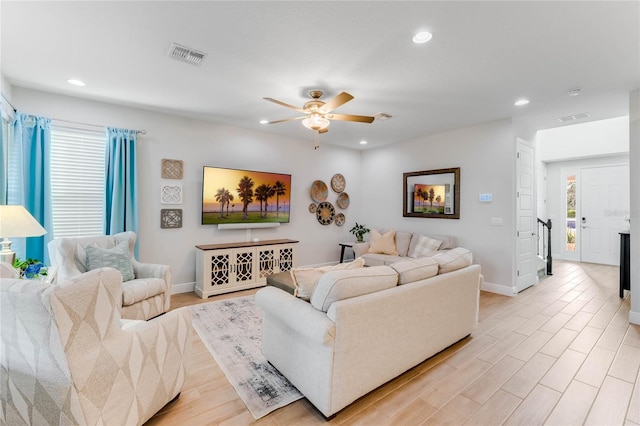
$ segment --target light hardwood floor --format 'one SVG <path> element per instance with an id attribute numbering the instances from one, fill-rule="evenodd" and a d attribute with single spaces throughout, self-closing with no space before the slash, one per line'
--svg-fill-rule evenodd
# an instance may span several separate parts
<path id="1" fill-rule="evenodd" d="M 618 267 L 568 262 L 554 262 L 554 276 L 545 277 L 536 285 L 511 298 L 481 291 L 479 325 L 472 335 L 361 398 L 328 421 L 305 399 L 275 411 L 255 423 L 265 425 L 311 425 L 324 423 L 358 425 L 416 425 L 421 424 L 518 425 L 640 425 L 640 326 L 628 324 L 629 296 L 627 291 L 623 300 L 618 297 Z M 194 330 L 191 374 L 179 399 L 168 405 L 149 421 L 148 425 L 244 425 L 255 421 L 197 335 Z M 203 300 L 191 293 L 172 296 L 172 308 L 255 293 L 251 290 Z"/>

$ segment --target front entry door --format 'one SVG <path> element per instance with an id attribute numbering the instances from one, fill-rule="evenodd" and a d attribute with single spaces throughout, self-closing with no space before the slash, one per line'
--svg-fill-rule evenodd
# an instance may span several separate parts
<path id="1" fill-rule="evenodd" d="M 580 217 L 576 218 L 581 230 L 581 261 L 602 264 L 619 265 L 619 232 L 626 229 L 625 215 L 630 213 L 629 165 L 612 166 L 587 168 L 581 169 L 580 212 Z"/>

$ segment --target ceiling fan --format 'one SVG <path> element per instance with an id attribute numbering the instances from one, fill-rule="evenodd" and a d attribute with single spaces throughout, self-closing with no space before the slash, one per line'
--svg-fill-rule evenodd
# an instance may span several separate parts
<path id="1" fill-rule="evenodd" d="M 304 114 L 303 116 L 296 117 L 268 122 L 267 124 L 274 124 L 289 121 L 298 120 L 302 120 L 302 125 L 316 133 L 316 150 L 318 147 L 318 134 L 327 132 L 330 124 L 331 120 L 361 122 L 364 123 L 372 123 L 376 117 L 347 114 L 336 114 L 331 112 L 354 98 L 354 97 L 346 92 L 342 92 L 327 102 L 319 100 L 323 93 L 319 90 L 313 90 L 308 93 L 312 99 L 306 102 L 301 108 L 267 97 L 263 99 L 294 110 Z"/>

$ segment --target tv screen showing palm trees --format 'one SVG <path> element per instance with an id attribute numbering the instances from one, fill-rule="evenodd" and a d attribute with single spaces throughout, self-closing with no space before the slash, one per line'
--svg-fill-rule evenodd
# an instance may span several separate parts
<path id="1" fill-rule="evenodd" d="M 284 174 L 212 167 L 206 165 L 203 169 L 202 213 L 202 224 L 224 224 L 272 222 L 289 223 L 290 217 L 291 175 Z"/>

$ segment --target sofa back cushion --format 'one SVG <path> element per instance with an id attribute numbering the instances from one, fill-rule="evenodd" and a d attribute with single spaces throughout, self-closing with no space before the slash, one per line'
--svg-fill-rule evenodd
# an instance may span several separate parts
<path id="1" fill-rule="evenodd" d="M 369 253 L 373 253 L 394 255 L 398 255 L 398 252 L 396 248 L 395 237 L 395 231 L 391 230 L 383 234 L 382 234 L 374 229 L 371 232 L 370 242 Z"/>
<path id="2" fill-rule="evenodd" d="M 291 269 L 291 276 L 295 286 L 294 295 L 295 296 L 304 300 L 309 301 L 320 277 L 327 272 L 334 270 L 338 270 L 360 268 L 364 267 L 366 261 L 362 258 L 358 258 L 353 261 L 345 263 L 339 263 L 334 265 L 316 268 L 295 268 Z"/>
<path id="3" fill-rule="evenodd" d="M 462 247 L 458 247 L 451 250 L 445 251 L 434 256 L 433 259 L 437 261 L 439 265 L 439 274 L 441 274 L 461 269 L 472 264 L 473 258 L 472 253 L 468 250 Z"/>
<path id="4" fill-rule="evenodd" d="M 390 267 L 394 269 L 398 274 L 399 278 L 398 283 L 400 285 L 432 277 L 438 274 L 439 266 L 437 261 L 429 257 L 422 257 L 417 259 L 405 260 L 391 264 Z"/>
<path id="5" fill-rule="evenodd" d="M 338 270 L 330 271 L 321 276 L 311 297 L 311 304 L 320 311 L 327 312 L 332 303 L 337 301 L 375 292 L 394 287 L 398 284 L 398 275 L 394 269 L 387 266 L 375 266 L 374 267 Z"/>

